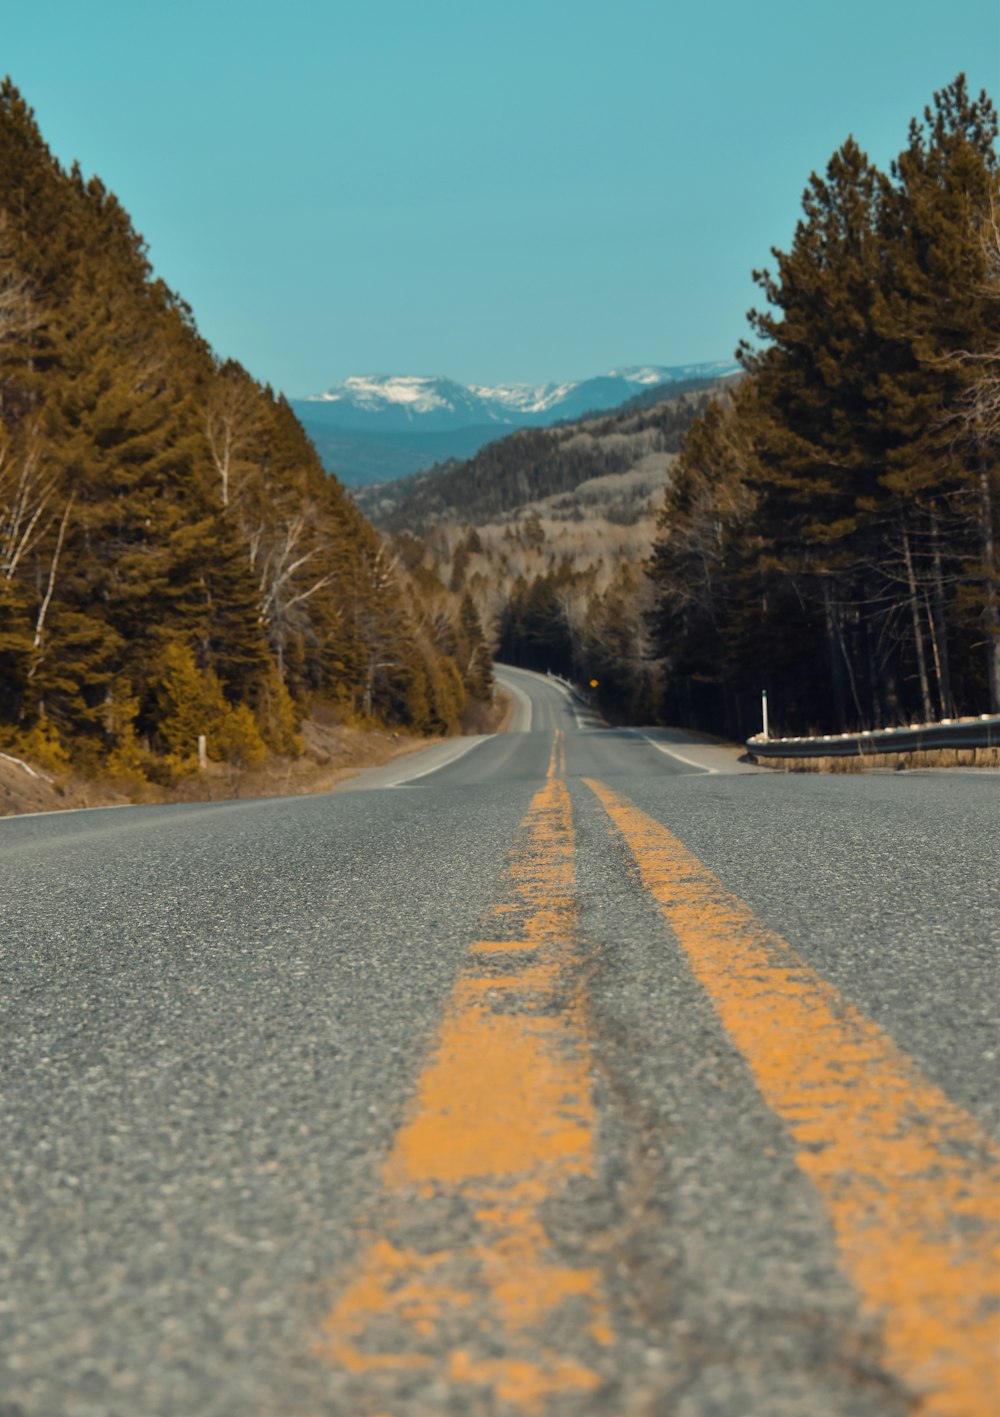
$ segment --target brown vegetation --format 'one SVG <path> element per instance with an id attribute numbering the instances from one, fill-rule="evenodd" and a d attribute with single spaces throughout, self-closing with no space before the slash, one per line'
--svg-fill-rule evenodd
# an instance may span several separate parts
<path id="1" fill-rule="evenodd" d="M 202 771 L 191 770 L 170 784 L 158 784 L 126 775 L 85 776 L 67 767 L 47 770 L 35 762 L 0 752 L 0 817 L 6 816 L 135 804 L 228 800 L 331 792 L 363 771 L 417 751 L 436 740 L 429 737 L 339 721 L 335 712 L 321 708 L 301 723 L 298 755 L 268 754 L 252 765 L 210 761 Z M 513 712 L 513 701 L 500 687 L 489 701 L 475 700 L 467 707 L 462 724 L 463 734 L 476 735 L 506 731 Z"/>
<path id="2" fill-rule="evenodd" d="M 885 770 L 960 768 L 1000 768 L 1000 747 L 983 748 L 942 748 L 890 753 L 866 753 L 845 757 L 835 756 L 764 758 L 749 754 L 750 760 L 759 766 L 782 772 L 807 773 L 851 774 L 878 769 Z"/>
<path id="3" fill-rule="evenodd" d="M 53 774 L 14 756 L 0 754 L 0 816 L 133 804 L 226 800 L 328 792 L 365 769 L 418 750 L 432 739 L 346 725 L 324 726 L 311 719 L 301 725 L 306 751 L 299 757 L 270 754 L 255 766 L 240 767 L 230 762 L 210 762 L 204 771 L 193 772 L 168 785 L 110 776 L 86 776 L 69 770 Z"/>

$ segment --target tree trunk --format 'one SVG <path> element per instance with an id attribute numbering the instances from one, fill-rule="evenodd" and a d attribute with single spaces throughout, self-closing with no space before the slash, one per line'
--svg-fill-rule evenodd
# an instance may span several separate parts
<path id="1" fill-rule="evenodd" d="M 827 648 L 833 695 L 835 727 L 838 732 L 846 732 L 846 701 L 844 679 L 843 643 L 839 623 L 839 614 L 833 604 L 831 590 L 826 577 L 821 580 Z"/>
<path id="2" fill-rule="evenodd" d="M 993 509 L 989 475 L 985 460 L 981 460 L 979 468 L 981 544 L 983 563 L 984 597 L 983 617 L 986 636 L 986 646 L 991 712 L 1000 714 L 1000 598 L 998 594 L 998 567 L 993 522 Z"/>
<path id="3" fill-rule="evenodd" d="M 947 631 L 947 619 L 945 610 L 941 551 L 937 515 L 933 510 L 930 515 L 930 524 L 933 559 L 933 577 L 930 601 L 930 622 L 942 717 L 954 717 L 954 701 L 951 683 Z"/>
<path id="4" fill-rule="evenodd" d="M 933 710 L 931 700 L 916 580 L 913 565 L 908 532 L 904 524 L 902 529 L 903 547 L 909 593 L 909 601 L 911 613 L 924 721 L 930 723 L 933 719 Z"/>
<path id="5" fill-rule="evenodd" d="M 865 724 L 865 716 L 859 693 L 851 656 L 844 633 L 843 622 L 838 615 L 834 622 L 838 638 L 856 715 L 858 728 L 863 728 Z"/>
<path id="6" fill-rule="evenodd" d="M 64 542 L 66 530 L 74 501 L 74 494 L 70 495 L 60 524 L 55 547 L 50 565 L 47 587 L 37 615 L 33 639 L 33 646 L 35 653 L 28 675 L 29 681 L 33 679 L 42 657 L 43 649 L 45 621 L 55 588 L 57 572 Z"/>

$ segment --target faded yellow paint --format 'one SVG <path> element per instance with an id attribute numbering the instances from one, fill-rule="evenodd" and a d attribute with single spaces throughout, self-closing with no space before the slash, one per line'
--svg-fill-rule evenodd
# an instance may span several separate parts
<path id="1" fill-rule="evenodd" d="M 538 948 L 533 941 L 520 940 L 516 941 L 478 941 L 470 946 L 470 954 L 489 954 L 494 955 L 512 952 L 532 951 Z"/>
<path id="2" fill-rule="evenodd" d="M 553 744 L 547 771 L 547 778 L 562 778 L 565 774 L 565 742 L 563 730 L 557 728 L 554 733 Z"/>
<path id="3" fill-rule="evenodd" d="M 577 1348 L 609 1344 L 612 1336 L 599 1270 L 592 1264 L 571 1265 L 553 1249 L 542 1222 L 542 1208 L 575 1178 L 594 1174 L 594 1112 L 586 1061 L 584 1004 L 576 977 L 573 836 L 569 795 L 563 782 L 551 775 L 531 803 L 508 867 L 514 897 L 491 911 L 492 933 L 472 946 L 467 967 L 456 984 L 437 1043 L 383 1172 L 385 1222 L 363 1251 L 359 1267 L 325 1320 L 322 1353 L 345 1372 L 363 1376 L 377 1388 L 421 1369 L 474 1405 L 485 1387 L 493 1402 L 528 1413 L 541 1413 L 549 1397 L 595 1390 L 604 1381 L 585 1358 L 546 1337 L 556 1320 L 581 1337 Z M 436 1219 L 451 1206 L 462 1216 L 457 1226 Z M 413 1225 L 433 1237 L 418 1244 L 405 1238 Z M 558 734 L 549 768 L 559 767 L 561 742 Z M 382 1389 L 371 1394 L 385 1408 Z"/>
<path id="4" fill-rule="evenodd" d="M 833 1223 L 844 1268 L 856 1285 L 863 1307 L 881 1320 L 886 1365 L 912 1391 L 921 1417 L 995 1417 L 1000 1408 L 1000 1324 L 996 1311 L 1000 1255 L 1000 1152 L 974 1120 L 924 1077 L 909 1057 L 761 922 L 671 833 L 623 797 L 594 781 L 588 783 L 626 840 L 646 886 L 656 899 L 727 1030 L 749 1063 L 764 1099 L 785 1123 L 798 1146 L 797 1162 L 818 1190 Z"/>

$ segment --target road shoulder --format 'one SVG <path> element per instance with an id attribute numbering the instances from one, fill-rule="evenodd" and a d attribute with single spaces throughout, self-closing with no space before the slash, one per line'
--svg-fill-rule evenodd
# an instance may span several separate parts
<path id="1" fill-rule="evenodd" d="M 745 747 L 691 731 L 674 728 L 642 727 L 633 730 L 661 753 L 690 767 L 710 774 L 733 775 L 766 771 L 759 766 L 746 761 Z"/>

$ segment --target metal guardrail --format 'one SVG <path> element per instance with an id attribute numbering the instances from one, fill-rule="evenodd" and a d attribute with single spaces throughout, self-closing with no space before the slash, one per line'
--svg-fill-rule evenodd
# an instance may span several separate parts
<path id="1" fill-rule="evenodd" d="M 576 684 L 560 675 L 547 670 L 546 677 L 558 683 L 564 688 L 579 702 L 585 705 L 589 706 L 590 700 L 580 687 Z"/>
<path id="2" fill-rule="evenodd" d="M 1000 715 L 983 715 L 976 718 L 945 720 L 938 723 L 818 737 L 775 738 L 756 735 L 745 741 L 748 752 L 759 758 L 847 757 L 948 748 L 981 748 L 1000 747 Z"/>

